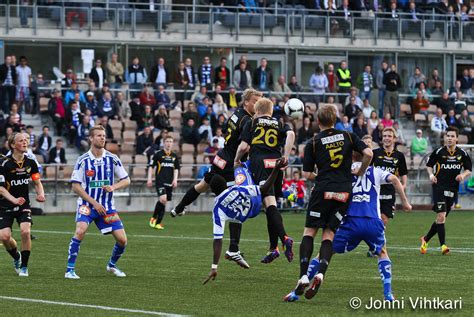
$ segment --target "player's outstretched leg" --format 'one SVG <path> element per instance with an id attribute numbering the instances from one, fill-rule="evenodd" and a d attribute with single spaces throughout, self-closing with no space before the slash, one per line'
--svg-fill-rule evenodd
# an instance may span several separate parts
<path id="1" fill-rule="evenodd" d="M 332 244 L 332 240 L 328 239 L 324 239 L 325 232 L 323 234 L 323 240 L 321 244 L 320 251 L 319 250 L 320 263 L 319 272 L 316 274 L 310 287 L 305 293 L 305 298 L 310 299 L 314 297 L 317 293 L 322 283 L 331 258 L 333 253 Z"/>
<path id="2" fill-rule="evenodd" d="M 7 231 L 10 230 L 6 228 L 2 230 L 0 230 L 0 234 L 2 242 L 6 250 L 10 255 L 13 259 L 13 266 L 15 270 L 15 271 L 18 275 L 20 273 L 21 263 L 21 253 L 18 251 L 16 242 L 11 236 L 11 231 Z"/>
<path id="3" fill-rule="evenodd" d="M 270 242 L 274 242 L 272 240 L 273 232 L 275 232 L 282 242 L 288 262 L 292 261 L 294 256 L 293 251 L 293 239 L 288 236 L 284 228 L 282 216 L 278 211 L 276 205 L 272 204 L 266 208 L 267 221 L 272 224 L 269 228 Z M 280 255 L 275 252 L 271 252 L 261 261 L 264 263 L 269 263 Z M 272 258 L 272 254 L 276 256 L 270 261 L 264 261 L 268 258 Z M 271 247 L 270 251 L 272 251 L 272 245 L 269 247 Z M 275 247 L 273 250 L 278 250 Z"/>
<path id="4" fill-rule="evenodd" d="M 229 222 L 230 241 L 229 248 L 225 254 L 225 259 L 235 262 L 240 266 L 244 268 L 250 268 L 249 264 L 246 261 L 243 255 L 239 250 L 239 246 L 241 233 L 242 224 L 235 222 Z"/>
<path id="5" fill-rule="evenodd" d="M 201 193 L 207 191 L 208 185 L 202 180 L 201 182 L 197 184 L 192 186 L 185 194 L 179 203 L 172 209 L 170 213 L 172 217 L 180 216 L 184 215 L 185 209 L 185 208 L 197 199 Z M 203 191 L 199 191 L 199 187 L 206 187 Z M 206 184 L 204 185 L 200 184 L 202 183 Z"/>

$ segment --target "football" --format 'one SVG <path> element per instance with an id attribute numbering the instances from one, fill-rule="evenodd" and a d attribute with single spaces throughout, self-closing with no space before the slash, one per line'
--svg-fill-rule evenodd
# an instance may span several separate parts
<path id="1" fill-rule="evenodd" d="M 302 101 L 296 98 L 293 98 L 288 100 L 284 106 L 284 110 L 286 114 L 287 115 L 295 119 L 299 119 L 303 117 L 304 109 L 304 105 Z"/>

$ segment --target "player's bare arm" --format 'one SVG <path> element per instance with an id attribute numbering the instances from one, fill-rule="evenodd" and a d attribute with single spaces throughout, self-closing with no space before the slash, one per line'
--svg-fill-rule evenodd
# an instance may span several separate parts
<path id="1" fill-rule="evenodd" d="M 402 184 L 399 179 L 394 175 L 392 175 L 388 177 L 388 181 L 393 185 L 396 191 L 399 195 L 402 202 L 403 208 L 403 209 L 407 211 L 411 211 L 412 207 L 409 202 L 405 193 L 404 188 Z"/>
<path id="2" fill-rule="evenodd" d="M 177 183 L 179 174 L 179 170 L 175 169 L 174 171 L 174 175 L 172 183 L 172 187 L 175 188 L 177 187 Z"/>
<path id="3" fill-rule="evenodd" d="M 284 159 L 285 159 L 284 163 L 287 164 L 292 147 L 293 148 L 295 141 L 295 135 L 294 131 L 291 130 L 287 132 L 285 144 L 284 149 Z M 286 165 L 282 166 L 283 167 Z"/>
<path id="4" fill-rule="evenodd" d="M 131 182 L 129 177 L 128 177 L 121 180 L 115 184 L 111 185 L 107 185 L 103 186 L 103 189 L 110 193 L 110 192 L 114 192 L 112 191 L 117 190 L 128 187 L 129 186 Z"/>
<path id="5" fill-rule="evenodd" d="M 18 206 L 22 205 L 26 202 L 25 198 L 22 197 L 16 198 L 9 193 L 3 186 L 0 186 L 0 195 L 9 201 L 13 204 L 18 205 Z"/>
<path id="6" fill-rule="evenodd" d="M 430 180 L 432 184 L 437 184 L 437 179 L 435 175 L 433 173 L 433 168 L 429 166 L 427 166 L 427 170 L 429 177 Z"/>
<path id="7" fill-rule="evenodd" d="M 103 206 L 95 200 L 90 196 L 89 196 L 80 183 L 73 183 L 72 186 L 72 190 L 83 199 L 90 203 L 99 214 L 104 215 L 106 214 L 106 210 L 104 206 Z"/>
<path id="8" fill-rule="evenodd" d="M 362 155 L 363 153 L 362 163 L 359 169 L 356 173 L 357 176 L 361 176 L 364 175 L 368 167 L 369 166 L 373 156 L 373 153 L 371 149 L 369 148 L 367 148 L 363 150 Z"/>
<path id="9" fill-rule="evenodd" d="M 147 183 L 147 187 L 152 187 L 153 183 L 152 179 L 153 173 L 153 169 L 155 169 L 151 166 L 149 166 L 148 169 Z"/>
<path id="10" fill-rule="evenodd" d="M 34 178 L 36 179 L 33 179 L 36 195 L 36 200 L 39 202 L 45 202 L 46 198 L 45 199 L 44 189 L 40 179 L 38 178 Z"/>
<path id="11" fill-rule="evenodd" d="M 242 140 L 237 150 L 236 155 L 234 161 L 234 166 L 239 166 L 241 163 L 241 158 L 250 150 L 250 146 L 247 142 L 243 141 Z"/>
<path id="12" fill-rule="evenodd" d="M 461 182 L 462 182 L 466 179 L 471 175 L 471 171 L 469 170 L 464 170 L 462 173 L 457 176 L 456 177 L 456 181 Z"/>

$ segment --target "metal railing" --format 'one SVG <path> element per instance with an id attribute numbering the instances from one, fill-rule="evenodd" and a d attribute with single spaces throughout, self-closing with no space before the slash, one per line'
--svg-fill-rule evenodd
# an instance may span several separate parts
<path id="1" fill-rule="evenodd" d="M 312 10 L 299 6 L 287 8 L 276 5 L 264 8 L 259 8 L 253 13 L 243 12 L 241 7 L 194 6 L 173 4 L 172 9 L 170 5 L 156 4 L 153 10 L 130 4 L 112 2 L 102 7 L 87 6 L 78 8 L 72 8 L 65 6 L 32 6 L 0 5 L 0 26 L 7 35 L 12 28 L 26 27 L 31 28 L 33 35 L 38 35 L 45 30 L 57 29 L 62 37 L 69 28 L 78 29 L 78 21 L 80 30 L 85 31 L 90 38 L 94 32 L 102 30 L 112 31 L 117 38 L 120 32 L 129 32 L 133 39 L 137 32 L 153 32 L 160 38 L 163 32 L 182 34 L 184 41 L 192 34 L 207 34 L 210 41 L 218 34 L 230 35 L 237 40 L 244 35 L 258 36 L 262 42 L 265 38 L 277 36 L 285 38 L 287 44 L 292 37 L 298 37 L 303 44 L 307 38 L 325 38 L 327 43 L 336 38 L 343 38 L 353 42 L 359 39 L 372 39 L 376 45 L 379 40 L 395 39 L 400 44 L 403 39 L 420 40 L 423 47 L 425 41 L 438 41 L 446 43 L 456 40 L 461 47 L 465 41 L 472 42 L 474 38 L 474 22 L 462 20 L 452 16 L 436 13 L 434 10 L 430 13 L 417 14 L 417 20 L 413 20 L 410 13 L 398 13 L 394 19 L 387 13 L 351 12 L 351 17 L 345 18 L 343 11 L 334 11 Z M 32 23 L 22 24 L 21 16 L 26 16 Z"/>

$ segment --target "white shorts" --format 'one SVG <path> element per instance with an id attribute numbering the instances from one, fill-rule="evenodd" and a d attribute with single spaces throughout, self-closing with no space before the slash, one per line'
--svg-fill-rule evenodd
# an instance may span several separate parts
<path id="1" fill-rule="evenodd" d="M 214 239 L 222 239 L 224 234 L 225 224 L 227 221 L 232 222 L 241 223 L 241 222 L 233 218 L 228 217 L 221 208 L 215 207 L 213 213 L 213 231 Z"/>

